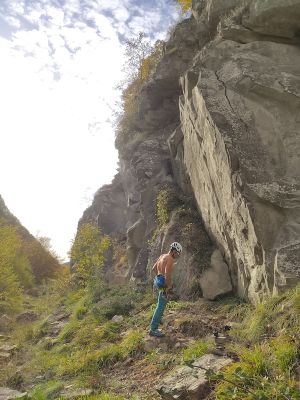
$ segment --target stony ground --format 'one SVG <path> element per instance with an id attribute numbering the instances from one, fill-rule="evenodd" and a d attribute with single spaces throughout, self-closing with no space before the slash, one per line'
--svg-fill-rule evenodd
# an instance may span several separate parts
<path id="1" fill-rule="evenodd" d="M 136 395 L 138 399 L 149 399 L 157 400 L 163 398 L 158 394 L 157 387 L 174 368 L 183 365 L 183 354 L 184 350 L 200 339 L 208 339 L 211 344 L 210 352 L 219 355 L 226 355 L 223 348 L 222 337 L 227 337 L 227 329 L 232 323 L 226 314 L 216 310 L 214 303 L 206 302 L 202 300 L 192 303 L 172 302 L 166 311 L 161 329 L 165 332 L 166 336 L 161 339 L 150 337 L 147 333 L 147 323 L 145 317 L 142 324 L 145 331 L 145 336 L 141 347 L 130 357 L 125 360 L 103 368 L 95 378 L 90 381 L 91 390 L 87 389 L 87 393 L 100 388 L 116 395 L 122 396 L 126 399 L 130 399 L 132 395 Z M 0 350 L 0 361 L 2 369 L 7 364 L 16 369 L 16 377 L 26 362 L 26 357 L 23 352 L 18 350 L 11 335 L 7 332 L 2 335 Z M 63 307 L 59 307 L 55 312 L 48 317 L 48 321 L 51 328 L 45 337 L 41 338 L 44 347 L 51 349 L 64 326 L 68 321 L 68 314 Z M 81 391 L 75 391 L 71 382 L 65 382 L 63 394 L 64 398 L 77 398 Z M 32 388 L 42 377 L 38 377 L 29 387 L 24 387 L 21 382 L 12 382 L 9 388 L 18 389 L 22 392 Z M 24 318 L 19 318 L 18 325 L 28 323 L 30 318 L 35 319 L 34 315 L 27 315 L 28 319 L 24 314 Z M 0 386 L 7 386 L 3 375 Z M 0 393 L 0 398 L 4 400 L 9 398 L 3 394 L 2 398 Z M 142 316 L 137 313 L 137 319 Z"/>
<path id="2" fill-rule="evenodd" d="M 161 329 L 167 335 L 161 339 L 151 337 L 145 334 L 144 344 L 143 344 L 146 355 L 137 360 L 130 358 L 124 363 L 119 363 L 112 368 L 104 375 L 107 386 L 114 386 L 114 391 L 128 398 L 134 393 L 140 396 L 144 399 L 150 399 L 157 400 L 162 398 L 158 393 L 156 388 L 173 369 L 182 364 L 182 354 L 183 350 L 201 338 L 208 339 L 212 343 L 211 352 L 215 354 L 227 356 L 234 359 L 234 354 L 227 353 L 223 345 L 224 340 L 229 342 L 228 330 L 234 322 L 230 321 L 226 315 L 218 314 L 210 309 L 210 302 L 201 301 L 176 310 L 166 310 L 163 323 Z"/>

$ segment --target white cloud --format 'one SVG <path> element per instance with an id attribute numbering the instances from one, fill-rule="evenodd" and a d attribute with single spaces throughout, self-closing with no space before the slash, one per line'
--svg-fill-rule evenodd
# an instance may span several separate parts
<path id="1" fill-rule="evenodd" d="M 114 148 L 114 131 L 108 121 L 112 119 L 113 108 L 120 95 L 114 88 L 122 78 L 123 46 L 117 33 L 129 36 L 140 31 L 156 31 L 156 37 L 163 35 L 155 25 L 160 17 L 159 10 L 146 10 L 141 18 L 136 12 L 137 4 L 131 0 L 111 0 L 105 3 L 99 0 L 67 0 L 64 6 L 58 6 L 58 2 L 46 0 L 23 1 L 19 0 L 7 1 L 0 4 L 0 11 L 12 28 L 11 39 L 0 38 L 1 73 L 0 78 L 0 102 L 1 116 L 0 121 L 1 143 L 5 150 L 1 153 L 0 164 L 2 175 L 0 191 L 11 210 L 31 232 L 51 237 L 54 247 L 61 255 L 65 255 L 76 229 L 77 223 L 88 203 L 88 199 L 102 185 L 110 182 L 115 172 L 117 161 L 117 154 Z M 24 27 L 24 19 L 32 25 Z"/>

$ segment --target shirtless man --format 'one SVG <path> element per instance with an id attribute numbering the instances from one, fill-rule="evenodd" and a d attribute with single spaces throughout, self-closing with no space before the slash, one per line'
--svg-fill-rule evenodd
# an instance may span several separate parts
<path id="1" fill-rule="evenodd" d="M 159 322 L 160 324 L 167 302 L 167 291 L 171 286 L 171 276 L 174 264 L 175 259 L 179 258 L 182 251 L 182 247 L 177 241 L 171 244 L 169 253 L 161 255 L 154 265 L 152 269 L 157 275 L 161 275 L 165 278 L 165 282 L 164 287 L 159 289 L 157 305 L 152 318 L 149 333 L 151 336 L 162 337 L 165 335 L 162 332 L 158 330 Z"/>

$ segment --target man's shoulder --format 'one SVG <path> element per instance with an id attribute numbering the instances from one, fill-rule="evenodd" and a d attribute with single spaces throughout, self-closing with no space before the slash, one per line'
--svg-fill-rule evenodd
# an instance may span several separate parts
<path id="1" fill-rule="evenodd" d="M 162 254 L 161 257 L 161 258 L 168 259 L 173 257 L 168 253 L 164 253 L 166 254 Z"/>
<path id="2" fill-rule="evenodd" d="M 164 254 L 163 254 L 159 257 L 158 261 L 165 262 L 170 260 L 171 259 L 172 259 L 171 255 L 168 253 Z"/>
<path id="3" fill-rule="evenodd" d="M 168 253 L 164 255 L 166 257 L 164 258 L 167 263 L 169 264 L 173 264 L 174 262 L 174 260 L 172 256 Z"/>

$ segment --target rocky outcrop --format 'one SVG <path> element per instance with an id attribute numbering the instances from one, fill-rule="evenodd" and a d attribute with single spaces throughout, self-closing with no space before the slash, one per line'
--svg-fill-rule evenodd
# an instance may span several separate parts
<path id="1" fill-rule="evenodd" d="M 200 285 L 202 289 L 204 298 L 212 300 L 221 295 L 227 294 L 232 291 L 232 285 L 227 265 L 224 261 L 220 250 L 215 249 L 211 256 L 211 261 L 210 263 L 211 267 L 206 269 L 200 276 Z"/>
<path id="2" fill-rule="evenodd" d="M 185 247 L 185 254 L 178 263 L 174 277 L 174 282 L 180 294 L 185 296 L 199 287 L 198 283 L 201 267 L 209 267 L 209 259 L 214 248 L 202 224 L 201 233 L 197 230 L 184 239 L 182 234 L 188 223 L 184 218 L 171 218 L 170 222 L 159 235 L 153 246 L 148 243 L 157 227 L 156 216 L 156 201 L 159 191 L 167 184 L 175 185 L 174 171 L 178 149 L 178 140 L 182 142 L 182 132 L 172 141 L 173 133 L 180 124 L 178 109 L 178 99 L 181 92 L 179 78 L 191 62 L 199 47 L 199 32 L 197 22 L 193 19 L 184 21 L 176 27 L 171 39 L 165 46 L 165 52 L 150 82 L 144 86 L 140 94 L 138 111 L 131 122 L 131 132 L 120 131 L 116 141 L 120 159 L 120 171 L 112 184 L 104 187 L 97 192 L 92 206 L 85 212 L 80 222 L 96 221 L 104 233 L 114 236 L 117 231 L 127 235 L 127 271 L 122 275 L 139 281 L 144 281 L 152 264 L 161 252 L 168 251 L 170 243 L 175 240 L 182 240 Z M 193 252 L 187 250 L 187 246 L 190 241 L 194 242 L 198 241 L 198 246 L 205 246 L 205 264 L 197 265 Z M 177 179 L 180 186 L 176 190 L 179 194 L 181 188 L 188 197 L 193 195 L 188 176 L 182 170 L 182 180 Z M 108 273 L 110 282 L 113 282 L 111 268 Z M 113 210 L 118 210 L 123 213 L 124 219 Z M 174 157 L 170 155 L 170 147 L 174 152 Z M 116 275 L 116 282 L 120 282 L 119 276 Z M 183 167 L 177 164 L 179 170 Z"/>
<path id="3" fill-rule="evenodd" d="M 11 388 L 0 387 L 0 400 L 5 400 L 22 399 L 26 399 L 27 397 L 27 392 L 23 392 L 23 393 L 16 390 L 10 389 Z"/>
<path id="4" fill-rule="evenodd" d="M 236 41 L 223 39 L 221 29 L 221 37 L 217 37 L 194 61 L 193 69 L 182 78 L 183 94 L 180 104 L 184 138 L 184 160 L 206 228 L 224 254 L 229 265 L 236 289 L 241 296 L 257 301 L 266 293 L 273 293 L 300 278 L 299 260 L 300 252 L 300 207 L 299 187 L 300 155 L 299 124 L 296 118 L 300 103 L 300 75 L 295 67 L 300 61 L 300 49 L 294 45 L 286 44 L 266 40 L 266 36 L 260 41 L 241 43 L 239 35 Z M 254 30 L 259 22 L 270 16 L 268 27 L 260 26 L 258 33 L 279 35 L 281 30 L 271 29 L 273 18 L 275 23 L 279 17 L 277 7 L 281 9 L 283 35 L 291 37 L 292 33 L 283 30 L 288 25 L 284 15 L 291 11 L 291 3 L 273 2 L 264 2 L 265 8 L 261 7 L 261 2 L 252 2 L 243 19 Z M 299 6 L 298 1 L 295 7 L 296 14 Z"/>
<path id="5" fill-rule="evenodd" d="M 111 236 L 112 237 L 121 238 L 125 236 L 128 218 L 127 213 L 127 206 L 125 194 L 120 175 L 116 175 L 111 185 L 106 185 L 97 191 L 94 197 L 92 206 L 85 210 L 79 224 L 80 225 L 84 223 L 93 222 L 97 223 L 99 227 L 101 227 L 103 233 Z"/>
<path id="6" fill-rule="evenodd" d="M 96 194 L 94 203 L 84 217 L 97 221 L 106 234 L 120 233 L 127 238 L 128 276 L 143 279 L 158 254 L 166 249 L 172 240 L 183 240 L 184 252 L 174 274 L 175 285 L 182 296 L 189 294 L 192 286 L 203 296 L 212 299 L 233 289 L 242 297 L 258 302 L 264 295 L 277 292 L 297 282 L 300 277 L 299 259 L 300 253 L 300 142 L 298 113 L 300 102 L 300 49 L 300 4 L 299 0 L 252 0 L 241 2 L 237 0 L 193 0 L 192 17 L 177 25 L 151 78 L 140 93 L 138 110 L 129 129 L 119 132 L 116 142 L 120 158 L 120 171 L 115 181 L 102 189 Z M 151 245 L 147 245 L 156 228 L 155 205 L 157 195 L 165 183 L 175 185 L 189 199 L 189 207 L 198 207 L 199 219 L 198 229 L 188 230 L 186 221 L 180 219 L 176 211 Z M 203 252 L 202 260 L 194 256 Z"/>
<path id="7" fill-rule="evenodd" d="M 174 372 L 170 373 L 156 388 L 162 399 L 171 400 L 181 399 L 188 400 L 198 400 L 205 399 L 211 390 L 209 379 L 206 374 L 209 371 L 216 373 L 233 362 L 230 358 L 209 354 L 204 356 L 195 360 L 191 366 L 185 366 L 180 368 Z"/>

